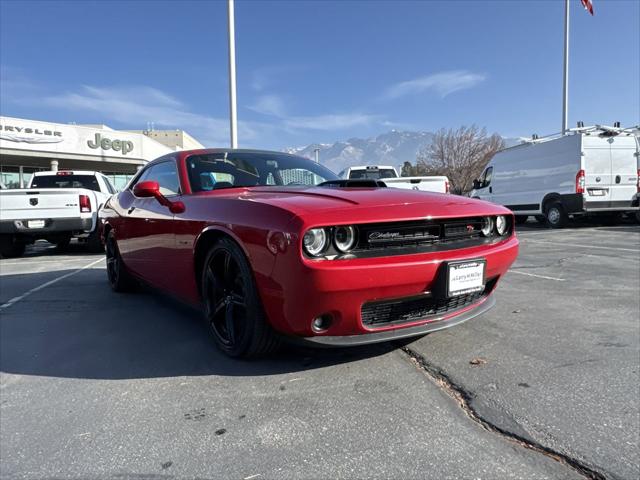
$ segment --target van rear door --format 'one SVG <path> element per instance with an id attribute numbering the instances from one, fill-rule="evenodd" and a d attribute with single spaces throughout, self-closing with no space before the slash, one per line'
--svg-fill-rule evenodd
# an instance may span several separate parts
<path id="1" fill-rule="evenodd" d="M 585 174 L 585 201 L 592 204 L 595 208 L 605 208 L 610 200 L 612 180 L 611 163 L 611 151 L 610 144 L 602 138 L 585 136 L 583 139 L 583 162 Z"/>
<path id="2" fill-rule="evenodd" d="M 637 154 L 636 138 L 629 136 L 610 137 L 611 167 L 612 182 L 610 198 L 611 202 L 630 202 L 637 190 L 638 161 Z M 616 207 L 617 203 L 612 203 L 612 207 Z"/>

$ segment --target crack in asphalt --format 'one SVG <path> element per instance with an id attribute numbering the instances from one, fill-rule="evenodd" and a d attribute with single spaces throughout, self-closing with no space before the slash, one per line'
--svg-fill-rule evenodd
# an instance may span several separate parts
<path id="1" fill-rule="evenodd" d="M 449 376 L 440 369 L 429 363 L 424 356 L 406 346 L 400 346 L 401 351 L 407 355 L 412 363 L 445 391 L 451 397 L 456 401 L 468 417 L 483 428 L 525 448 L 548 457 L 572 469 L 586 478 L 592 480 L 608 480 L 605 475 L 587 466 L 579 460 L 545 446 L 535 441 L 504 429 L 483 418 L 471 405 L 472 395 L 460 385 L 456 384 Z"/>

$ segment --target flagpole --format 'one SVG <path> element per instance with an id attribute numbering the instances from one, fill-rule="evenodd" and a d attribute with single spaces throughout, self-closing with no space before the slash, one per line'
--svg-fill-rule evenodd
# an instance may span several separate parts
<path id="1" fill-rule="evenodd" d="M 228 38 L 229 46 L 228 50 L 229 58 L 229 91 L 230 113 L 230 140 L 231 148 L 238 148 L 237 131 L 237 111 L 236 88 L 236 69 L 235 46 L 235 31 L 234 8 L 234 0 L 228 0 Z"/>
<path id="2" fill-rule="evenodd" d="M 569 0 L 565 0 L 565 12 L 564 35 L 564 61 L 563 84 L 563 97 L 562 120 L 562 133 L 565 134 L 568 129 L 568 94 L 569 82 L 568 78 L 569 74 L 569 11 L 570 13 L 569 4 Z"/>

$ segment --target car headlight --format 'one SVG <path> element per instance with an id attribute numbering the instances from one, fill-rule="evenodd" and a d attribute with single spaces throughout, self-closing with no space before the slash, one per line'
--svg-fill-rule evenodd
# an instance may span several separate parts
<path id="1" fill-rule="evenodd" d="M 356 232 L 354 226 L 337 226 L 334 231 L 334 241 L 336 249 L 343 253 L 345 253 L 352 249 L 355 244 L 356 240 Z"/>
<path id="2" fill-rule="evenodd" d="M 318 256 L 326 249 L 327 245 L 327 235 L 325 229 L 321 228 L 313 228 L 306 232 L 303 238 L 303 246 L 305 250 L 309 255 L 314 256 Z"/>
<path id="3" fill-rule="evenodd" d="M 482 222 L 481 233 L 486 237 L 492 236 L 491 235 L 493 231 L 493 218 L 491 217 L 483 217 Z"/>
<path id="4" fill-rule="evenodd" d="M 507 221 L 505 217 L 501 215 L 500 215 L 496 217 L 496 229 L 497 233 L 501 236 L 505 234 L 507 230 Z"/>

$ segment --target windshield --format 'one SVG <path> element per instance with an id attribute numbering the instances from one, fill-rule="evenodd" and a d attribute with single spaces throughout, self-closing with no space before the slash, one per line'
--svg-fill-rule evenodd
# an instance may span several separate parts
<path id="1" fill-rule="evenodd" d="M 364 169 L 362 170 L 351 170 L 349 177 L 351 179 L 377 179 L 392 178 L 396 178 L 396 172 L 392 169 Z"/>
<path id="2" fill-rule="evenodd" d="M 273 153 L 244 153 L 222 152 L 218 153 L 190 156 L 186 161 L 191 188 L 193 192 L 206 191 L 225 188 L 253 186 L 313 186 L 328 180 L 335 180 L 339 178 L 326 168 L 305 158 L 289 155 Z"/>
<path id="3" fill-rule="evenodd" d="M 31 184 L 31 188 L 82 188 L 100 192 L 100 187 L 96 178 L 94 175 L 78 175 L 58 174 L 54 175 L 34 176 Z"/>

